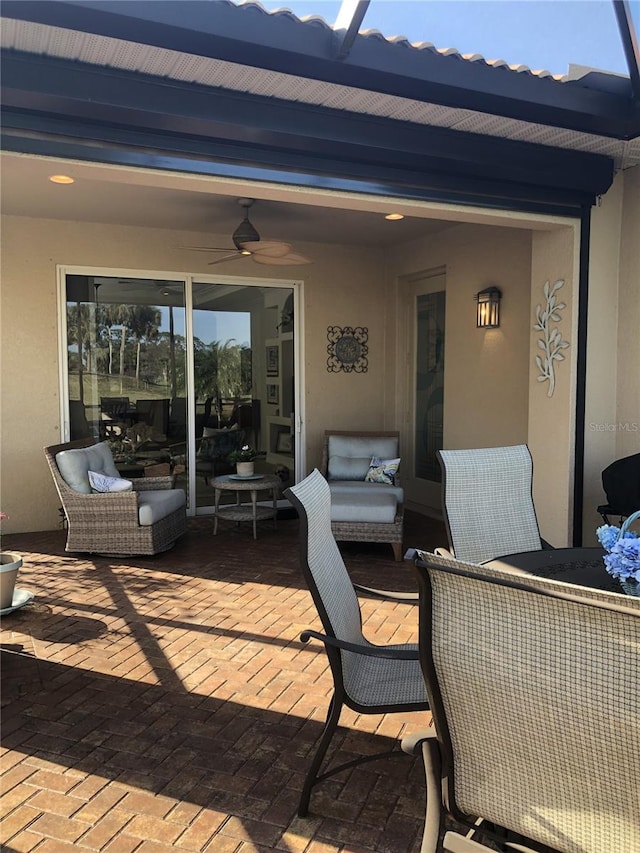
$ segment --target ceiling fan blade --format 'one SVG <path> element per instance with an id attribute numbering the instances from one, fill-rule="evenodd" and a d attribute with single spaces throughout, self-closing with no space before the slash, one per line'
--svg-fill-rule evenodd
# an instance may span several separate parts
<path id="1" fill-rule="evenodd" d="M 292 250 L 290 244 L 278 241 L 250 241 L 241 244 L 242 248 L 254 254 L 258 254 L 273 257 L 281 257 L 289 253 Z"/>
<path id="2" fill-rule="evenodd" d="M 204 252 L 231 252 L 235 250 L 230 247 L 217 247 L 195 246 L 179 246 L 176 248 L 183 250 L 197 251 Z"/>
<path id="3" fill-rule="evenodd" d="M 242 253 L 238 252 L 234 252 L 234 253 L 224 256 L 208 263 L 208 265 L 214 265 L 218 264 L 232 260 L 236 260 L 245 257 Z"/>
<path id="4" fill-rule="evenodd" d="M 308 258 L 300 253 L 292 252 L 286 256 L 289 260 L 290 263 L 300 264 L 300 265 L 313 263 L 312 259 Z"/>
<path id="5" fill-rule="evenodd" d="M 312 261 L 304 256 L 296 253 L 291 252 L 281 257 L 275 257 L 259 253 L 255 253 L 251 255 L 252 260 L 257 263 L 267 265 L 300 265 L 313 263 Z"/>

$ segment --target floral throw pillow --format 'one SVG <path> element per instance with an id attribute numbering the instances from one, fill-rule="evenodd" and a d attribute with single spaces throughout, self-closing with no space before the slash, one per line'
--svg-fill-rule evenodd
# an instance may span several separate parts
<path id="1" fill-rule="evenodd" d="M 365 482 L 381 483 L 391 485 L 395 485 L 395 479 L 398 472 L 400 462 L 400 458 L 385 460 L 380 459 L 377 457 L 372 457 L 369 469 L 365 477 Z"/>
<path id="2" fill-rule="evenodd" d="M 125 492 L 133 490 L 133 483 L 129 480 L 108 476 L 99 472 L 87 471 L 90 485 L 94 493 Z"/>

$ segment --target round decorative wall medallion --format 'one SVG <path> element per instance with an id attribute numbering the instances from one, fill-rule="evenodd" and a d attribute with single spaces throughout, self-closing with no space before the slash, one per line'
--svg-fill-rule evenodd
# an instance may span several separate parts
<path id="1" fill-rule="evenodd" d="M 335 346 L 335 355 L 338 360 L 345 364 L 354 364 L 360 358 L 362 351 L 362 346 L 353 336 L 345 335 L 338 340 Z"/>

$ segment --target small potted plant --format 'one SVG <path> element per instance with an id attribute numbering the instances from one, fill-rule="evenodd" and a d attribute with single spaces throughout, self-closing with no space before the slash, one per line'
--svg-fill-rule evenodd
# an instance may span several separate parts
<path id="1" fill-rule="evenodd" d="M 22 559 L 21 555 L 13 552 L 0 551 L 0 610 L 6 610 L 11 608 L 13 604 L 15 585 L 18 571 L 22 565 Z M 5 513 L 0 512 L 0 520 L 8 518 Z"/>
<path id="2" fill-rule="evenodd" d="M 236 471 L 238 476 L 247 477 L 254 475 L 254 461 L 257 455 L 256 451 L 248 445 L 243 445 L 240 449 L 232 451 L 229 455 L 229 461 L 236 464 Z"/>

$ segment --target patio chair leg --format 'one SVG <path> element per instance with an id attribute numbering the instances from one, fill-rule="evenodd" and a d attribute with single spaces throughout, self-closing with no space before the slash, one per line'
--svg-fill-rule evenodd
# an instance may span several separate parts
<path id="1" fill-rule="evenodd" d="M 398 562 L 402 560 L 403 556 L 403 552 L 402 543 L 392 543 L 392 547 L 394 555 L 394 559 Z"/>
<path id="2" fill-rule="evenodd" d="M 337 727 L 342 707 L 342 703 L 337 701 L 334 693 L 331 700 L 322 736 L 308 772 L 303 787 L 298 808 L 298 817 L 306 817 L 308 814 L 310 799 L 312 789 L 318 780 L 318 772 L 324 758 L 333 735 Z"/>
<path id="3" fill-rule="evenodd" d="M 432 738 L 421 742 L 425 773 L 426 795 L 425 823 L 420 853 L 436 853 L 439 834 L 441 811 L 441 801 L 440 758 L 438 745 L 436 739 Z"/>

